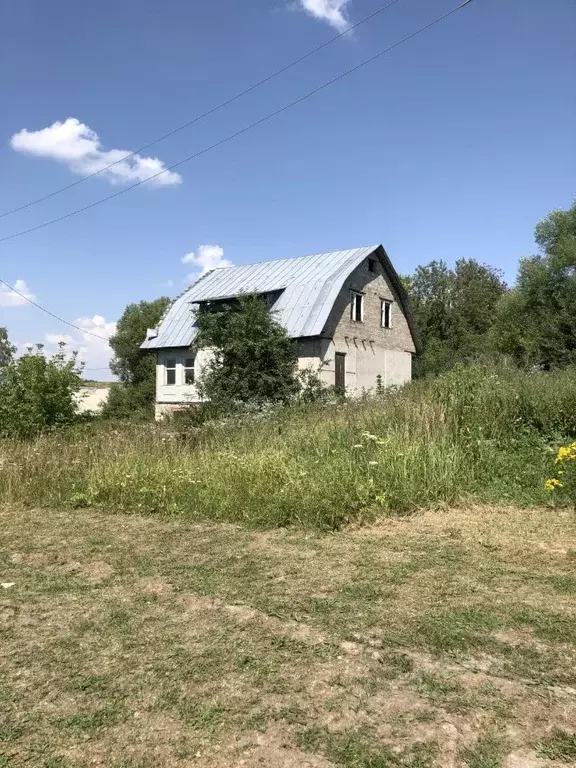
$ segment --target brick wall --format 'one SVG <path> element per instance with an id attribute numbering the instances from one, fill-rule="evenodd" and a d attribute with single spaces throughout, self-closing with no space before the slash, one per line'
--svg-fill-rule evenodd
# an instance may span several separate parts
<path id="1" fill-rule="evenodd" d="M 411 379 L 412 354 L 416 351 L 411 332 L 399 301 L 380 261 L 374 258 L 374 272 L 369 271 L 368 258 L 349 276 L 332 310 L 322 335 L 332 341 L 304 343 L 303 351 L 310 347 L 309 353 L 322 347 L 323 358 L 331 360 L 324 370 L 324 378 L 330 385 L 334 383 L 334 352 L 346 353 L 346 387 L 350 394 L 374 390 L 379 376 L 382 386 L 399 385 Z M 363 293 L 363 322 L 353 321 L 350 314 L 351 290 Z M 382 299 L 392 301 L 392 328 L 381 327 L 381 303 Z"/>

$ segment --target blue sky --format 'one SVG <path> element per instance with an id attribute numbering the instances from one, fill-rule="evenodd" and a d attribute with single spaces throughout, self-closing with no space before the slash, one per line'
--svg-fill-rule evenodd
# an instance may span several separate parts
<path id="1" fill-rule="evenodd" d="M 187 276 L 220 259 L 236 264 L 382 242 L 401 273 L 434 259 L 475 258 L 501 268 L 512 283 L 519 258 L 534 251 L 533 225 L 551 209 L 572 204 L 576 179 L 574 75 L 575 3 L 569 0 L 475 0 L 466 8 L 390 54 L 271 121 L 181 167 L 163 184 L 148 184 L 64 222 L 0 244 L 0 276 L 64 318 L 107 336 L 127 303 L 180 292 Z M 132 151 L 210 108 L 311 49 L 384 4 L 384 0 L 213 0 L 209 2 L 130 0 L 94 3 L 23 1 L 4 3 L 0 12 L 0 65 L 4 74 L 0 118 L 0 213 L 69 183 L 118 156 L 113 150 Z M 259 90 L 143 153 L 143 160 L 123 164 L 37 206 L 0 220 L 0 238 L 87 204 L 220 139 L 376 53 L 457 4 L 454 0 L 400 0 L 395 6 Z M 16 343 L 54 341 L 62 333 L 81 349 L 89 369 L 107 366 L 106 344 L 69 329 L 0 290 L 0 320 Z M 86 374 L 106 379 L 105 370 Z"/>

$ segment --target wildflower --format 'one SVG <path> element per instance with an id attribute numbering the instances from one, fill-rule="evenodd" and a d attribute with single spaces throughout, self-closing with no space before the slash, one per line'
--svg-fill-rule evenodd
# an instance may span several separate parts
<path id="1" fill-rule="evenodd" d="M 549 491 L 550 492 L 554 491 L 556 488 L 563 487 L 563 485 L 558 479 L 554 478 L 545 481 L 545 490 Z"/>
<path id="2" fill-rule="evenodd" d="M 558 450 L 557 456 L 554 463 L 562 463 L 566 461 L 576 461 L 576 442 L 575 442 L 568 446 L 561 446 Z"/>

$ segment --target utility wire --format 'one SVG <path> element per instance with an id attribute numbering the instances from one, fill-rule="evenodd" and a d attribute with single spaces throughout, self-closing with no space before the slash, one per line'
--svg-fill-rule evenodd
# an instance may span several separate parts
<path id="1" fill-rule="evenodd" d="M 13 209 L 0 213 L 0 218 L 22 211 L 51 198 L 105 172 L 120 163 L 124 162 L 155 145 L 210 116 L 283 74 L 367 22 L 397 4 L 401 0 L 393 0 L 352 25 L 345 30 L 247 88 L 214 107 L 121 158 L 69 184 Z"/>
<path id="2" fill-rule="evenodd" d="M 332 79 L 313 89 L 297 99 L 284 105 L 222 139 L 192 154 L 145 179 L 141 180 L 87 205 L 69 212 L 61 216 L 4 237 L 0 238 L 0 243 L 9 241 L 22 236 L 42 229 L 94 208 L 101 204 L 118 197 L 170 171 L 219 147 L 301 103 L 373 62 L 437 24 L 451 16 L 469 4 L 473 0 L 465 0 L 464 2 L 396 42 L 392 45 L 363 61 Z"/>
<path id="3" fill-rule="evenodd" d="M 469 4 L 473 0 L 465 0 L 461 4 L 401 39 L 392 45 L 312 90 L 303 96 L 283 106 L 233 133 L 221 140 L 185 158 L 145 180 L 140 181 L 88 205 L 70 212 L 60 217 L 53 219 L 31 228 L 0 238 L 0 242 L 4 242 L 44 228 L 90 209 L 129 191 L 153 179 L 222 145 L 295 106 L 303 102 L 312 96 L 376 60 L 408 41 L 451 16 Z M 14 288 L 0 278 L 1 283 L 48 315 L 77 330 L 102 340 L 109 341 L 106 338 L 85 330 L 53 313 Z"/>
<path id="4" fill-rule="evenodd" d="M 108 338 L 99 335 L 86 330 L 62 318 L 44 307 L 13 287 L 7 282 L 0 278 L 0 283 L 9 288 L 11 292 L 16 294 L 48 315 L 70 327 L 82 332 L 83 333 L 108 342 Z"/>

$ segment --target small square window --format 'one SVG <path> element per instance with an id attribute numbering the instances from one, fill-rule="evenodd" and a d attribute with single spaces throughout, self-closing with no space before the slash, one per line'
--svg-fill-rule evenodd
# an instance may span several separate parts
<path id="1" fill-rule="evenodd" d="M 376 270 L 376 265 L 375 260 L 371 259 L 368 259 L 368 270 L 369 272 L 374 273 Z"/>
<path id="2" fill-rule="evenodd" d="M 360 293 L 352 291 L 351 294 L 351 320 L 355 322 L 363 322 L 363 302 L 364 296 Z"/>
<path id="3" fill-rule="evenodd" d="M 170 359 L 166 359 L 165 363 L 166 377 L 166 385 L 171 386 L 176 385 L 176 361 L 175 357 Z"/>
<path id="4" fill-rule="evenodd" d="M 384 328 L 392 328 L 392 301 L 382 300 L 381 303 L 381 326 Z"/>
<path id="5" fill-rule="evenodd" d="M 194 357 L 188 357 L 184 359 L 184 383 L 188 385 L 194 384 Z"/>

